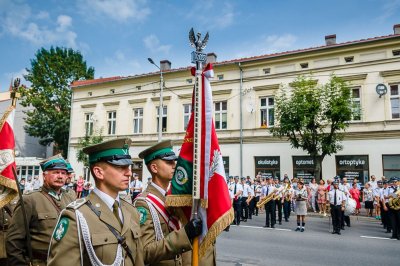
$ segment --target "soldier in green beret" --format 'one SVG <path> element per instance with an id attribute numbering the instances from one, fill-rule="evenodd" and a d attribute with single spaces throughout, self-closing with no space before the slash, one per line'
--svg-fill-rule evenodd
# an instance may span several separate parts
<path id="1" fill-rule="evenodd" d="M 186 251 L 191 250 L 191 240 L 195 237 L 201 234 L 202 225 L 201 220 L 197 219 L 192 220 L 183 227 L 179 221 L 173 210 L 165 206 L 166 194 L 168 186 L 172 178 L 175 168 L 177 157 L 172 149 L 172 142 L 168 140 L 159 143 L 141 152 L 138 156 L 143 159 L 152 177 L 151 181 L 144 192 L 135 199 L 134 205 L 140 213 L 140 225 L 142 230 L 144 250 L 145 263 L 149 265 L 181 265 L 186 261 L 190 261 L 190 253 Z"/>
<path id="2" fill-rule="evenodd" d="M 48 265 L 123 265 L 127 266 L 144 265 L 143 256 L 143 248 L 139 223 L 139 215 L 134 207 L 127 202 L 119 198 L 118 193 L 128 188 L 131 171 L 130 167 L 132 163 L 131 156 L 129 155 L 130 139 L 115 139 L 84 148 L 83 152 L 89 155 L 90 170 L 95 182 L 96 187 L 87 197 L 79 199 L 69 205 L 61 214 L 50 243 Z"/>
<path id="3" fill-rule="evenodd" d="M 56 155 L 40 163 L 43 173 L 43 185 L 40 189 L 29 192 L 23 196 L 23 200 L 26 213 L 23 213 L 20 202 L 16 205 L 12 219 L 7 233 L 6 248 L 9 265 L 29 265 L 29 259 L 27 249 L 32 249 L 32 261 L 33 265 L 46 265 L 48 245 L 55 226 L 57 223 L 57 218 L 62 209 L 75 200 L 75 193 L 63 189 L 67 175 L 67 166 L 66 162 L 61 155 Z M 27 233 L 24 221 L 24 215 L 26 215 L 29 231 Z M 30 234 L 31 239 L 30 243 L 27 242 L 27 234 Z"/>

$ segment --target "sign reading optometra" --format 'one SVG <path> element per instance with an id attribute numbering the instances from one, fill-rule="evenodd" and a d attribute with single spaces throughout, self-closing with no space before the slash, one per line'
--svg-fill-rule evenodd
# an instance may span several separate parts
<path id="1" fill-rule="evenodd" d="M 368 155 L 344 155 L 342 156 L 336 156 L 336 169 L 337 175 L 342 178 L 346 178 L 350 184 L 355 178 L 359 180 L 363 184 L 368 181 L 369 173 L 369 164 Z"/>
<path id="2" fill-rule="evenodd" d="M 262 177 L 267 177 L 272 178 L 276 177 L 280 178 L 280 157 L 278 156 L 255 156 L 255 175 L 256 175 L 261 172 Z"/>
<path id="3" fill-rule="evenodd" d="M 306 184 L 310 182 L 315 177 L 314 164 L 314 160 L 312 157 L 308 156 L 293 156 L 293 176 L 297 178 L 302 178 Z"/>

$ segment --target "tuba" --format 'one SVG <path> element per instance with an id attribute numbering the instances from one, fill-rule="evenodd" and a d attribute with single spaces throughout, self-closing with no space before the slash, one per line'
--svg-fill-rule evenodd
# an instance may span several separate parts
<path id="1" fill-rule="evenodd" d="M 391 197 L 389 200 L 388 204 L 390 209 L 396 210 L 400 210 L 400 190 L 397 190 L 397 192 L 393 193 L 397 196 L 395 197 Z"/>

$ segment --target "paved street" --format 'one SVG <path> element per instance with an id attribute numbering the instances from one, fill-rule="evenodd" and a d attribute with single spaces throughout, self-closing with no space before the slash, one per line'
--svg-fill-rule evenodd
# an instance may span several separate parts
<path id="1" fill-rule="evenodd" d="M 386 234 L 379 221 L 366 217 L 351 217 L 351 227 L 343 231 L 341 236 L 330 234 L 329 217 L 322 217 L 318 215 L 308 216 L 306 222 L 306 231 L 302 233 L 293 231 L 296 227 L 296 216 L 292 214 L 289 222 L 285 222 L 281 225 L 276 225 L 276 229 L 263 228 L 265 221 L 265 214 L 262 214 L 245 223 L 241 222 L 240 226 L 231 226 L 230 232 L 222 232 L 217 241 L 217 265 L 221 266 L 236 265 L 277 265 L 281 266 L 288 265 L 355 265 L 400 265 L 400 241 L 390 239 L 390 234 Z"/>

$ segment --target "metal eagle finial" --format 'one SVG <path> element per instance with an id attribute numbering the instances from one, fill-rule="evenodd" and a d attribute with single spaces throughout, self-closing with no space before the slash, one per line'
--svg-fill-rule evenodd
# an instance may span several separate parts
<path id="1" fill-rule="evenodd" d="M 209 33 L 207 32 L 203 40 L 201 40 L 201 33 L 197 33 L 197 39 L 195 35 L 192 27 L 189 33 L 189 39 L 191 46 L 195 48 L 197 52 L 201 52 L 206 46 L 209 38 Z"/>

